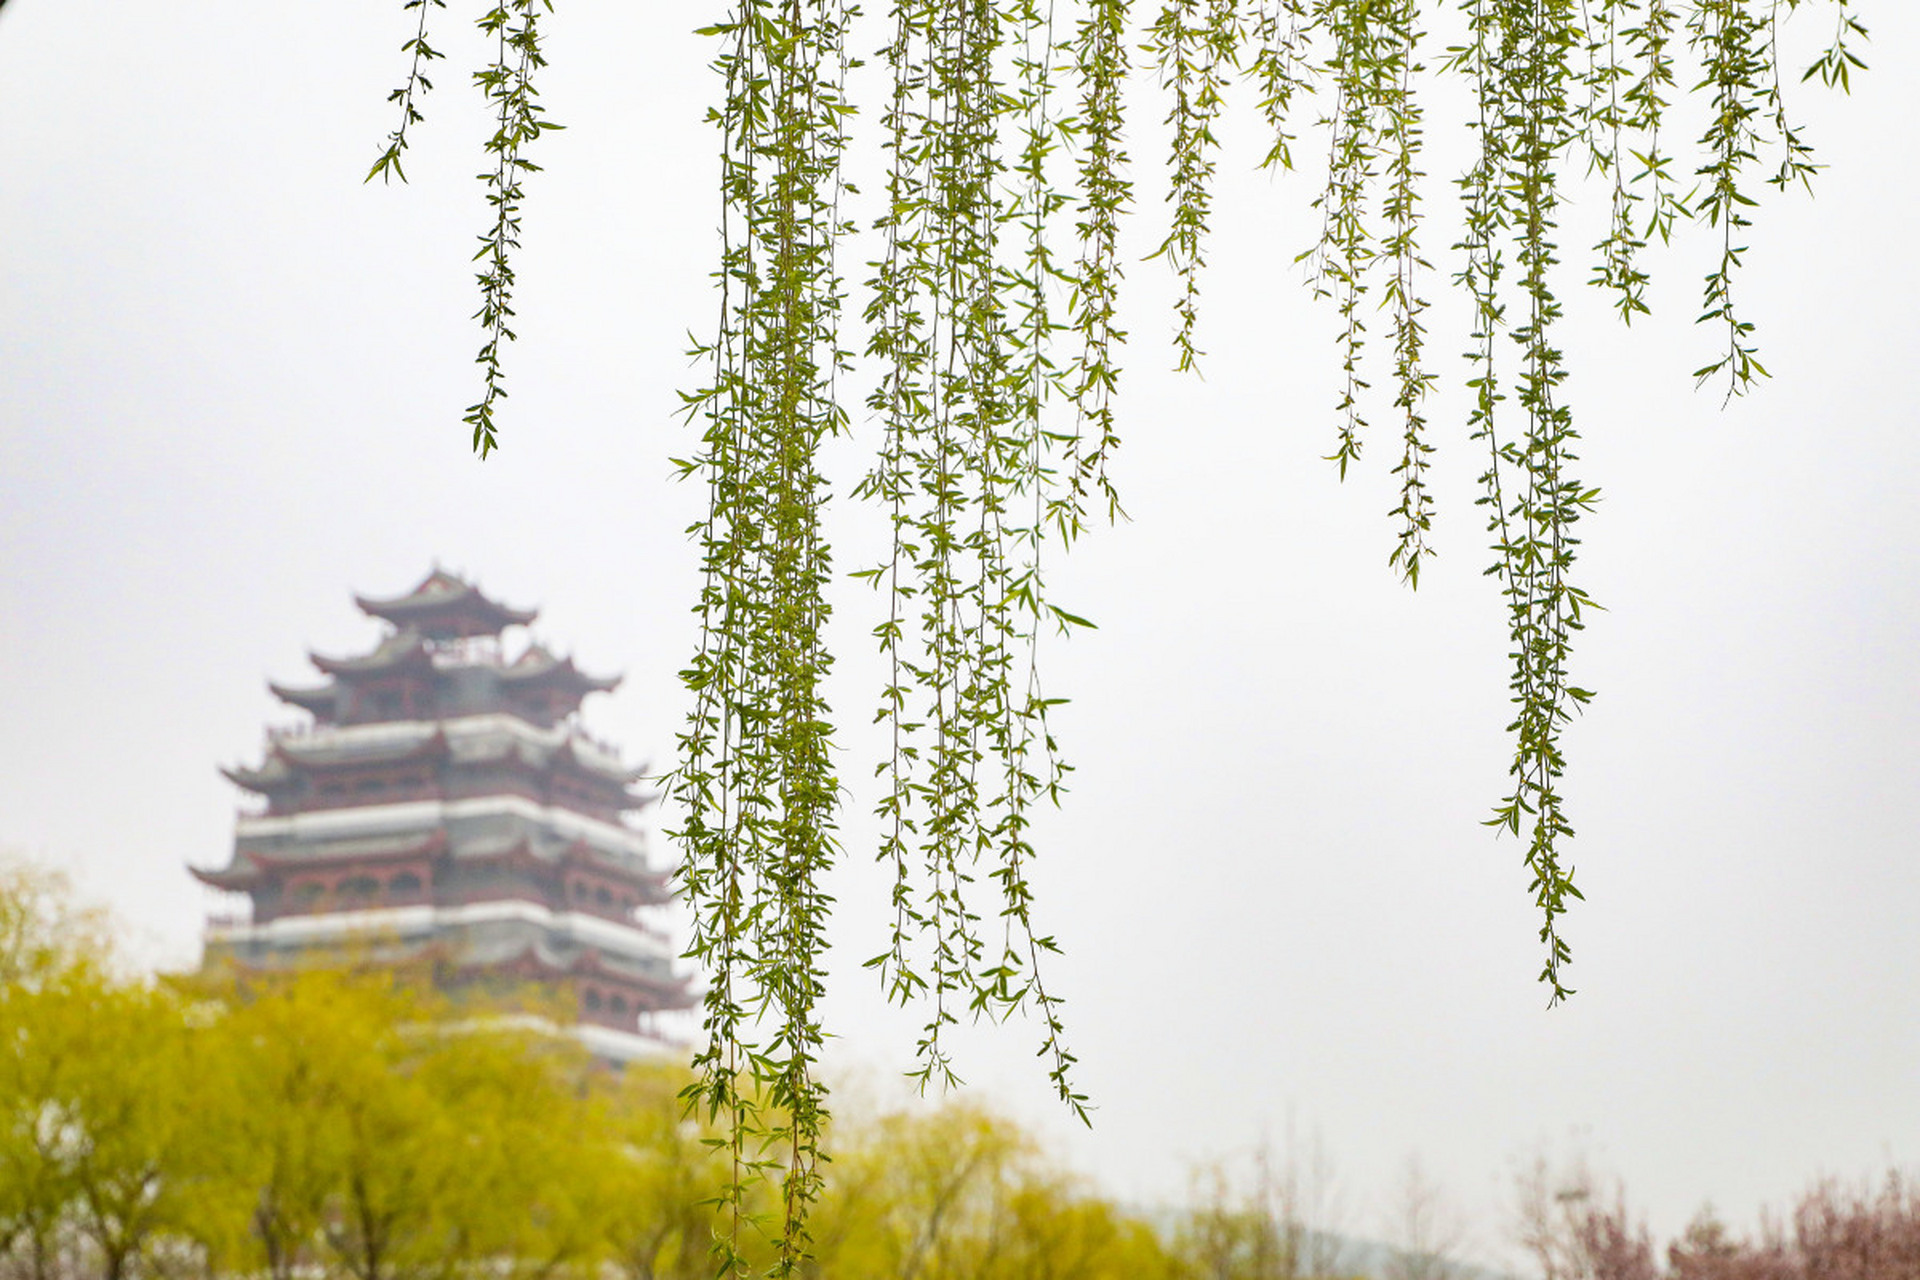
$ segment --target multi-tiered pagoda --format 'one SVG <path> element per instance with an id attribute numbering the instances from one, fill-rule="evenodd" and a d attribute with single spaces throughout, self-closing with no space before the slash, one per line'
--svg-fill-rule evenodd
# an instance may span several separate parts
<path id="1" fill-rule="evenodd" d="M 268 686 L 280 700 L 311 714 L 311 723 L 269 732 L 266 760 L 257 767 L 223 770 L 230 780 L 264 800 L 264 810 L 238 819 L 233 859 L 224 869 L 193 871 L 200 881 L 250 898 L 250 920 L 215 920 L 207 932 L 208 959 L 254 969 L 290 965 L 321 951 L 430 962 L 447 985 L 553 983 L 577 1001 L 580 1036 L 599 1054 L 625 1059 L 647 1050 L 660 1033 L 655 1014 L 691 1007 L 686 979 L 673 973 L 669 941 L 640 914 L 669 900 L 665 876 L 650 864 L 643 836 L 624 817 L 651 802 L 616 752 L 580 731 L 577 712 L 585 695 L 613 689 L 619 680 L 588 675 L 536 643 L 525 643 L 511 659 L 502 633 L 534 622 L 535 611 L 508 608 L 451 573 L 436 570 L 409 593 L 393 599 L 355 598 L 361 610 L 389 627 L 372 652 L 348 659 L 310 655 L 326 682 L 308 687 Z"/>

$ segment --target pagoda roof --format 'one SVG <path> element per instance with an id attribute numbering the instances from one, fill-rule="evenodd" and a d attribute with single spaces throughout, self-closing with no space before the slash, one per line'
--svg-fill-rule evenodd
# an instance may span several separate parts
<path id="1" fill-rule="evenodd" d="M 337 686 L 331 681 L 324 685 L 305 687 L 283 685 L 269 680 L 268 689 L 281 701 L 319 715 L 331 713 L 334 709 L 337 690 Z"/>
<path id="2" fill-rule="evenodd" d="M 561 867 L 584 866 L 608 876 L 639 890 L 645 895 L 643 901 L 651 906 L 669 901 L 668 873 L 645 868 L 629 866 L 610 858 L 583 840 L 575 840 L 563 850 L 557 865 Z"/>
<path id="3" fill-rule="evenodd" d="M 568 742 L 546 749 L 523 742 L 508 741 L 459 746 L 450 752 L 458 764 L 504 763 L 537 778 L 552 772 L 565 772 L 610 789 L 609 801 L 620 808 L 638 809 L 654 803 L 655 796 L 633 794 L 628 788 L 645 775 L 640 771 L 608 766 L 572 750 Z"/>
<path id="4" fill-rule="evenodd" d="M 445 830 L 338 842 L 297 852 L 240 851 L 228 867 L 217 869 L 189 868 L 191 874 L 203 883 L 226 890 L 244 890 L 258 885 L 267 871 L 286 871 L 325 865 L 384 864 L 443 854 L 449 849 Z"/>
<path id="5" fill-rule="evenodd" d="M 431 657 L 426 648 L 424 634 L 409 625 L 384 638 L 372 652 L 356 658 L 333 658 L 310 652 L 309 658 L 317 668 L 328 675 L 371 675 L 409 669 L 431 670 Z"/>
<path id="6" fill-rule="evenodd" d="M 516 609 L 486 596 L 477 586 L 436 566 L 414 589 L 398 597 L 382 598 L 355 595 L 355 602 L 364 613 L 403 628 L 411 627 L 430 640 L 444 640 L 498 634 L 508 626 L 529 624 L 539 615 L 537 610 Z"/>
<path id="7" fill-rule="evenodd" d="M 261 794 L 267 794 L 291 782 L 294 776 L 284 760 L 277 754 L 271 754 L 259 769 L 240 766 L 219 768 L 220 773 L 236 785 L 246 790 Z"/>
<path id="8" fill-rule="evenodd" d="M 409 833 L 335 842 L 298 851 L 248 851 L 240 856 L 263 868 L 294 869 L 328 864 L 385 863 L 441 854 L 448 851 L 449 841 L 444 828 L 423 833 Z"/>
<path id="9" fill-rule="evenodd" d="M 209 869 L 189 866 L 188 870 L 195 879 L 211 887 L 228 891 L 237 892 L 251 888 L 259 882 L 260 874 L 258 867 L 247 861 L 237 860 L 225 868 Z"/>
<path id="10" fill-rule="evenodd" d="M 583 867 L 640 892 L 644 905 L 658 905 L 669 901 L 668 873 L 628 864 L 612 858 L 583 840 L 576 840 L 560 849 L 557 855 L 541 855 L 524 836 L 512 844 L 488 852 L 462 855 L 458 860 L 465 865 L 480 864 L 522 868 L 551 872 Z"/>
<path id="11" fill-rule="evenodd" d="M 609 803 L 620 809 L 643 809 L 654 803 L 656 797 L 649 794 L 636 794 L 630 788 L 646 776 L 644 769 L 629 769 L 601 761 L 588 754 L 575 751 L 571 739 L 545 750 L 524 742 L 511 742 L 455 752 L 455 758 L 462 763 L 503 762 L 513 765 L 536 777 L 553 772 L 565 772 L 607 789 Z"/>
<path id="12" fill-rule="evenodd" d="M 448 745 L 444 732 L 436 726 L 410 738 L 397 737 L 346 748 L 323 740 L 316 742 L 296 737 L 283 738 L 273 743 L 273 755 L 291 763 L 318 770 L 353 767 L 372 764 L 392 764 L 440 757 L 448 753 Z"/>
<path id="13" fill-rule="evenodd" d="M 511 664 L 501 669 L 499 676 L 502 683 L 512 686 L 531 687 L 542 685 L 557 685 L 580 693 L 613 691 L 621 682 L 622 676 L 596 677 L 580 671 L 569 657 L 557 657 L 543 646 L 536 644 L 530 646 Z"/>
<path id="14" fill-rule="evenodd" d="M 576 750 L 574 740 L 570 738 L 559 745 L 549 755 L 555 765 L 569 767 L 588 776 L 616 783 L 624 787 L 640 783 L 650 776 L 648 766 L 627 767 L 599 758 L 598 752 L 583 752 Z M 637 797 L 640 807 L 652 803 L 652 797 Z"/>
<path id="15" fill-rule="evenodd" d="M 590 977 L 644 993 L 653 998 L 661 1009 L 688 1008 L 695 1002 L 689 991 L 691 979 L 683 974 L 664 978 L 612 963 L 596 949 L 587 948 L 570 955 L 535 942 L 523 944 L 508 942 L 506 946 L 471 948 L 458 964 L 460 968 L 549 981 Z"/>

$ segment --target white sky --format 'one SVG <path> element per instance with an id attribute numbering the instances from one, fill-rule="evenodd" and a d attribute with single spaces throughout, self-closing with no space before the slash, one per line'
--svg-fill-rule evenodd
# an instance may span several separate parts
<path id="1" fill-rule="evenodd" d="M 1334 364 L 1327 317 L 1308 305 L 1289 260 L 1311 237 L 1305 184 L 1239 176 L 1253 143 L 1232 154 L 1205 303 L 1206 381 L 1171 376 L 1160 265 L 1134 267 L 1122 485 L 1133 522 L 1089 540 L 1058 578 L 1064 604 L 1101 625 L 1052 657 L 1076 792 L 1045 825 L 1042 918 L 1068 952 L 1056 970 L 1098 1122 L 1081 1133 L 1049 1104 L 1027 1027 L 967 1036 L 973 1079 L 1122 1197 L 1176 1199 L 1190 1163 L 1317 1130 L 1340 1173 L 1347 1230 L 1375 1235 L 1411 1152 L 1471 1219 L 1483 1254 L 1503 1248 L 1511 1168 L 1540 1148 L 1587 1151 L 1667 1233 L 1708 1199 L 1739 1223 L 1826 1173 L 1854 1179 L 1920 1159 L 1920 868 L 1910 807 L 1920 795 L 1919 440 L 1909 403 L 1920 273 L 1911 244 L 1920 12 L 1888 4 L 1867 9 L 1877 39 L 1851 102 L 1795 91 L 1828 173 L 1817 192 L 1762 209 L 1743 289 L 1775 380 L 1726 412 L 1687 378 L 1713 343 L 1691 324 L 1704 257 L 1666 256 L 1654 322 L 1620 333 L 1576 264 L 1563 279 L 1586 474 L 1607 496 L 1589 522 L 1581 578 L 1604 604 L 1576 659 L 1600 699 L 1567 739 L 1584 906 L 1570 920 L 1578 998 L 1545 1013 L 1520 848 L 1478 825 L 1504 784 L 1505 638 L 1484 563 L 1457 390 L 1440 400 L 1441 557 L 1416 598 L 1387 575 L 1390 428 L 1344 489 L 1330 472 Z M 664 764 L 683 702 L 674 674 L 691 647 L 691 490 L 667 479 L 690 434 L 673 418 L 688 330 L 703 327 L 714 208 L 694 7 L 575 2 L 551 22 L 547 171 L 532 180 L 503 456 L 483 466 L 468 457 L 457 414 L 474 396 L 470 237 L 482 228 L 473 94 L 458 67 L 443 69 L 402 190 L 359 185 L 387 127 L 406 26 L 397 4 L 10 2 L 0 21 L 0 845 L 71 868 L 157 963 L 191 964 L 206 900 L 183 868 L 224 861 L 238 798 L 214 768 L 256 756 L 263 724 L 291 719 L 263 682 L 306 678 L 304 652 L 362 649 L 377 633 L 347 597 L 408 588 L 437 557 L 511 602 L 542 605 L 541 635 L 628 684 L 589 712 L 590 728 Z M 883 946 L 861 820 L 851 816 L 832 1019 L 846 1069 L 883 1075 L 907 1061 L 917 1020 L 884 1008 L 858 962 Z M 861 786 L 871 766 L 864 598 L 844 608 L 845 777 Z M 1434 283 L 1436 364 L 1457 377 L 1461 308 Z M 1142 101 L 1134 149 L 1143 191 L 1158 191 L 1159 103 Z M 1461 143 L 1435 113 L 1436 174 L 1457 172 Z"/>

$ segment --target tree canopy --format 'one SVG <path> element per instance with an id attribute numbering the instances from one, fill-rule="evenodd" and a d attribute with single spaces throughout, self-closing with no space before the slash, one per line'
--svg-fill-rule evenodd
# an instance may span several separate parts
<path id="1" fill-rule="evenodd" d="M 104 938 L 73 933 L 0 969 L 0 1274 L 40 1280 L 159 1280 L 164 1277 L 266 1276 L 269 1280 L 439 1280 L 476 1273 L 512 1280 L 702 1280 L 715 1274 L 709 1245 L 734 1208 L 711 1197 L 713 1166 L 726 1135 L 684 1117 L 685 1065 L 662 1060 L 609 1069 L 556 1029 L 468 992 L 458 1003 L 424 985 L 427 973 L 358 965 L 150 980 L 119 973 Z M 816 1215 L 816 1246 L 803 1274 L 857 1280 L 1018 1280 L 1039 1275 L 1104 1280 L 1276 1274 L 1222 1269 L 1184 1223 L 1153 1223 L 1106 1199 L 1044 1157 L 1016 1125 L 975 1105 L 947 1105 L 842 1118 L 837 1136 L 841 1173 Z M 58 937 L 74 919 L 57 878 L 0 859 L 0 915 L 13 937 Z M 772 1264 L 777 1244 L 750 1231 L 739 1241 L 743 1264 Z M 777 1206 L 763 1184 L 739 1207 L 762 1218 Z M 1196 1209 L 1195 1222 L 1252 1216 L 1224 1203 Z"/>
<path id="2" fill-rule="evenodd" d="M 886 513 L 890 552 L 849 572 L 880 598 L 874 637 L 890 673 L 873 706 L 890 745 L 880 762 L 881 859 L 893 869 L 891 945 L 871 962 L 897 999 L 926 1001 L 920 1077 L 952 1079 L 944 1032 L 958 1018 L 1033 1010 L 1059 1096 L 1081 1109 L 1028 880 L 1033 807 L 1058 800 L 1067 768 L 1056 751 L 1038 654 L 1045 639 L 1088 624 L 1049 593 L 1051 557 L 1122 506 L 1108 473 L 1120 436 L 1122 225 L 1137 201 L 1127 121 L 1136 79 L 1157 79 L 1167 106 L 1169 217 L 1156 254 L 1179 280 L 1175 361 L 1190 369 L 1201 357 L 1200 299 L 1224 113 L 1238 96 L 1265 130 L 1264 166 L 1290 169 L 1309 141 L 1325 158 L 1299 257 L 1340 328 L 1328 456 L 1343 477 L 1384 415 L 1398 491 L 1390 567 L 1417 589 L 1434 522 L 1427 402 L 1441 376 L 1426 335 L 1437 280 L 1471 316 L 1465 436 L 1482 459 L 1478 503 L 1508 638 L 1512 765 L 1487 825 L 1523 840 L 1550 1004 L 1571 994 L 1561 918 L 1577 898 L 1562 791 L 1562 729 L 1592 695 L 1574 673 L 1573 646 L 1594 603 L 1576 578 L 1579 525 L 1601 491 L 1582 475 L 1561 334 L 1567 280 L 1585 278 L 1627 323 L 1648 310 L 1649 252 L 1691 221 L 1712 233 L 1697 315 L 1708 336 L 1697 379 L 1732 397 L 1766 373 L 1739 291 L 1748 228 L 1761 194 L 1811 183 L 1818 166 L 1787 105 L 1797 82 L 1846 90 L 1867 33 L 1848 0 L 1168 0 L 1142 13 L 1123 0 L 898 1 L 867 15 L 849 0 L 738 0 L 711 25 L 721 224 L 713 274 L 719 314 L 695 339 L 703 375 L 683 398 L 698 439 L 678 465 L 708 491 L 707 515 L 689 531 L 702 556 L 701 641 L 683 676 L 695 699 L 672 776 L 696 957 L 710 974 L 698 1101 L 727 1124 L 736 1204 L 755 1170 L 779 1171 L 787 1270 L 806 1252 L 805 1210 L 819 1195 L 818 1001 L 840 795 L 823 628 L 840 596 L 822 515 L 833 488 L 824 445 L 855 428 L 873 443 L 851 493 Z M 533 147 L 549 128 L 536 91 L 550 0 L 501 0 L 476 15 L 496 54 L 472 76 L 498 115 L 483 179 L 492 213 L 479 252 L 482 393 L 465 418 L 481 457 L 500 447 L 504 344 L 511 339 L 513 268 Z M 411 0 L 397 123 L 369 176 L 398 177 L 430 84 L 439 0 Z M 1473 145 L 1452 204 L 1436 201 L 1425 158 L 1435 89 Z M 1602 235 L 1576 263 L 1560 227 L 1575 189 L 1597 192 L 1606 208 Z M 1823 23 L 1804 62 L 1789 63 L 1794 19 Z"/>

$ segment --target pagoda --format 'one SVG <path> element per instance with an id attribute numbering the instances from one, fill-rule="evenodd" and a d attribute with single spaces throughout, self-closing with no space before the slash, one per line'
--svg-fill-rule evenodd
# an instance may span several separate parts
<path id="1" fill-rule="evenodd" d="M 268 685 L 278 699 L 310 715 L 310 722 L 269 732 L 263 763 L 222 773 L 263 803 L 238 819 L 232 860 L 223 869 L 192 871 L 205 885 L 248 896 L 250 915 L 209 922 L 207 961 L 255 969 L 286 967 L 326 954 L 431 964 L 442 986 L 508 988 L 533 982 L 559 988 L 577 1011 L 577 1033 L 596 1054 L 619 1061 L 641 1055 L 661 1043 L 657 1014 L 692 1007 L 687 978 L 674 973 L 669 939 L 641 915 L 669 901 L 666 874 L 650 862 L 644 837 L 625 817 L 653 802 L 615 751 L 580 730 L 577 711 L 586 695 L 615 689 L 619 679 L 590 676 L 535 642 L 524 642 L 511 659 L 503 633 L 532 624 L 537 612 L 502 605 L 459 576 L 436 569 L 410 592 L 388 600 L 356 596 L 358 608 L 387 627 L 373 651 L 356 657 L 309 656 L 326 680 L 311 686 Z"/>

